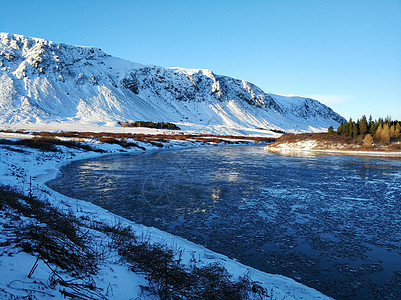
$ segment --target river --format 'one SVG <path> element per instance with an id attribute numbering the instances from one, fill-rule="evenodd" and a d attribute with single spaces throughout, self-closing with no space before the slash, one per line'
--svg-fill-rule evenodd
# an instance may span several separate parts
<path id="1" fill-rule="evenodd" d="M 228 147 L 198 148 L 175 151 L 162 151 L 144 155 L 115 155 L 74 162 L 62 168 L 59 177 L 47 183 L 49 187 L 68 196 L 88 201 L 133 221 L 158 228 L 183 237 L 261 270 L 290 277 L 337 299 L 401 299 L 401 159 L 394 159 L 306 154 L 290 156 L 269 153 L 259 146 L 232 146 Z"/>

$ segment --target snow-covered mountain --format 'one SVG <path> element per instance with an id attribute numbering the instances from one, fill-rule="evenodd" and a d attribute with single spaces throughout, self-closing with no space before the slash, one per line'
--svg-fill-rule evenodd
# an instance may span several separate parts
<path id="1" fill-rule="evenodd" d="M 316 131 L 332 126 L 337 127 L 344 119 L 328 107 L 313 99 L 295 96 L 284 96 L 267 93 L 249 82 L 215 74 L 211 70 L 199 69 L 169 68 L 134 63 L 111 56 L 96 48 L 59 44 L 39 38 L 30 38 L 14 34 L 0 33 L 0 123 L 28 123 L 75 122 L 99 124 L 114 124 L 118 121 L 160 121 L 178 123 L 181 127 L 212 128 L 224 127 L 242 131 L 249 129 L 271 129 L 289 131 Z"/>

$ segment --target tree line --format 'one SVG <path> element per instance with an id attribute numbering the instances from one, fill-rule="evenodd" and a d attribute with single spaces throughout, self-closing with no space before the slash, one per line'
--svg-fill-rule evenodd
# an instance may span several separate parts
<path id="1" fill-rule="evenodd" d="M 365 115 L 361 117 L 363 118 L 357 120 L 356 122 L 351 119 L 348 122 L 340 124 L 336 131 L 331 125 L 328 129 L 328 134 L 335 134 L 348 136 L 354 138 L 363 139 L 363 145 L 370 147 L 374 144 L 387 145 L 391 143 L 389 142 L 400 140 L 401 136 L 401 121 L 394 121 L 389 117 L 384 119 L 380 118 L 377 120 L 373 120 L 371 115 L 368 120 Z"/>
<path id="2" fill-rule="evenodd" d="M 181 130 L 179 127 L 172 123 L 164 122 L 154 122 L 140 121 L 137 121 L 133 122 L 116 122 L 122 127 L 143 127 L 159 129 L 179 130 Z"/>

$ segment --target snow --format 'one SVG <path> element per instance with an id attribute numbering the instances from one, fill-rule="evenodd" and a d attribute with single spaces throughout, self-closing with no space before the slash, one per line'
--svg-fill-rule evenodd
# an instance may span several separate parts
<path id="1" fill-rule="evenodd" d="M 132 226 L 138 236 L 147 236 L 152 243 L 162 242 L 171 248 L 183 250 L 183 261 L 187 263 L 194 257 L 202 264 L 213 262 L 220 262 L 235 278 L 249 272 L 252 280 L 260 282 L 268 291 L 272 291 L 273 298 L 282 299 L 329 299 L 315 290 L 302 285 L 291 279 L 278 275 L 268 274 L 251 268 L 218 253 L 213 252 L 203 247 L 176 236 L 126 220 L 90 203 L 64 196 L 53 191 L 46 187 L 45 182 L 55 176 L 61 166 L 74 160 L 83 159 L 105 154 L 75 150 L 60 147 L 62 153 L 44 153 L 38 150 L 25 148 L 21 146 L 9 146 L 0 145 L 0 180 L 3 185 L 9 185 L 27 193 L 29 186 L 29 178 L 32 178 L 32 189 L 35 196 L 48 201 L 57 207 L 72 211 L 78 216 L 86 216 L 93 220 L 113 225 L 119 223 Z M 27 295 L 27 290 L 32 290 L 37 299 L 65 299 L 57 288 L 51 288 L 49 284 L 50 268 L 40 260 L 38 267 L 31 278 L 26 277 L 36 260 L 35 256 L 13 249 L 7 249 L 0 245 L 0 253 L 7 251 L 13 255 L 0 255 L 0 297 L 7 297 L 6 292 L 21 296 Z M 99 273 L 93 276 L 96 286 L 102 289 L 107 298 L 114 299 L 129 299 L 135 297 L 147 298 L 140 291 L 140 285 L 148 285 L 147 281 L 143 274 L 130 272 L 128 266 L 119 260 L 116 252 L 110 249 L 110 256 L 101 264 Z M 97 146 L 106 150 L 110 153 L 119 153 L 123 150 L 120 146 L 101 144 Z M 93 242 L 99 246 L 105 247 L 107 237 L 98 231 L 98 238 Z M 6 238 L 4 229 L 7 225 L 2 221 L 1 226 L 0 242 Z M 176 143 L 170 142 L 171 147 L 178 148 L 185 146 L 185 143 Z M 143 151 L 132 148 L 131 153 L 140 153 Z M 24 150 L 24 153 L 13 151 L 9 148 Z M 9 133 L 6 138 L 18 138 L 17 134 L 12 137 Z M 93 129 L 95 127 L 88 127 L 81 130 Z M 3 214 L 0 220 L 7 220 Z"/>
<path id="2" fill-rule="evenodd" d="M 117 121 L 160 121 L 176 123 L 185 123 L 189 131 L 202 125 L 202 130 L 211 133 L 219 133 L 224 126 L 225 132 L 235 134 L 274 130 L 297 132 L 322 131 L 330 126 L 337 127 L 344 119 L 326 106 L 315 100 L 298 96 L 294 97 L 271 94 L 246 81 L 218 75 L 207 69 L 166 68 L 150 65 L 144 65 L 113 57 L 96 48 L 66 45 L 45 40 L 4 33 L 0 33 L 0 124 L 70 122 L 115 125 Z"/>
<path id="3" fill-rule="evenodd" d="M 288 153 L 305 152 L 327 154 L 348 155 L 359 156 L 384 157 L 401 157 L 401 151 L 383 151 L 353 150 L 331 149 L 314 149 L 320 144 L 314 140 L 307 140 L 305 141 L 291 142 L 275 144 L 270 144 L 265 147 L 266 151 L 272 151 L 277 152 Z"/>
<path id="4" fill-rule="evenodd" d="M 210 70 L 203 69 L 167 68 L 136 63 L 113 57 L 96 48 L 60 44 L 42 39 L 4 33 L 0 33 L 0 129 L 43 131 L 120 132 L 156 134 L 171 134 L 175 132 L 153 129 L 116 127 L 117 121 L 159 121 L 176 123 L 186 133 L 203 133 L 278 137 L 277 130 L 292 132 L 321 131 L 331 126 L 337 127 L 343 118 L 324 105 L 310 98 L 284 96 L 267 93 L 249 82 L 215 74 Z M 251 280 L 259 281 L 276 299 L 328 299 L 324 295 L 283 276 L 267 274 L 249 267 L 176 236 L 126 220 L 90 203 L 66 197 L 47 188 L 44 182 L 56 176 L 60 167 L 74 160 L 91 158 L 102 154 L 60 147 L 61 153 L 48 153 L 12 145 L 0 145 L 0 179 L 2 185 L 8 185 L 27 194 L 31 177 L 35 196 L 63 209 L 72 211 L 78 216 L 83 216 L 112 225 L 119 223 L 132 226 L 138 235 L 148 236 L 151 243 L 162 242 L 172 248 L 183 249 L 183 260 L 187 264 L 193 256 L 202 263 L 219 262 L 236 278 L 250 271 Z M 66 299 L 57 289 L 49 286 L 50 267 L 41 261 L 32 278 L 26 278 L 36 259 L 34 256 L 6 246 L 0 246 L 0 294 L 0 298 L 7 298 L 11 294 L 22 297 L 32 292 L 37 299 Z M 109 248 L 111 255 L 101 264 L 99 273 L 93 276 L 97 286 L 111 299 L 129 299 L 136 296 L 141 297 L 140 285 L 148 285 L 145 275 L 129 271 L 128 266 L 120 262 L 117 253 Z M 12 222 L 4 211 L 0 211 L 1 228 L 0 241 L 6 240 L 7 224 L 2 221 Z M 97 148 L 105 149 L 107 154 L 127 151 L 118 145 L 96 144 Z M 108 237 L 99 231 L 94 247 L 104 247 Z M 9 139 L 26 138 L 25 134 L 0 132 L 0 136 Z M 179 148 L 193 144 L 181 141 L 168 143 L 169 148 Z M 141 154 L 142 150 L 136 148 L 128 152 Z M 155 151 L 156 147 L 150 148 L 146 151 Z"/>
<path id="5" fill-rule="evenodd" d="M 285 150 L 292 150 L 296 149 L 303 150 L 312 150 L 317 144 L 317 142 L 313 140 L 309 140 L 311 141 L 301 141 L 293 143 L 284 143 L 277 145 L 277 148 Z"/>
<path id="6" fill-rule="evenodd" d="M 193 75 L 197 73 L 200 73 L 208 77 L 213 78 L 214 75 L 212 71 L 208 69 L 193 69 L 178 67 L 168 67 L 167 69 L 180 72 L 185 74 L 186 75 Z"/>

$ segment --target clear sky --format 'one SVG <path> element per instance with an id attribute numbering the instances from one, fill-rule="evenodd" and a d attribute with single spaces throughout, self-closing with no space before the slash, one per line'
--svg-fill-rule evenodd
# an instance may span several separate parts
<path id="1" fill-rule="evenodd" d="M 390 116 L 401 121 L 401 0 L 249 0 L 245 1 L 227 0 L 162 0 L 158 1 L 78 0 L 0 0 L 0 31 L 42 38 L 74 45 L 95 46 L 114 56 L 141 63 L 168 67 L 173 66 L 212 69 L 214 73 L 246 80 L 259 86 L 266 92 L 282 94 L 295 94 L 313 97 L 328 105 L 347 119 L 357 119 L 363 114 L 376 118 Z"/>

